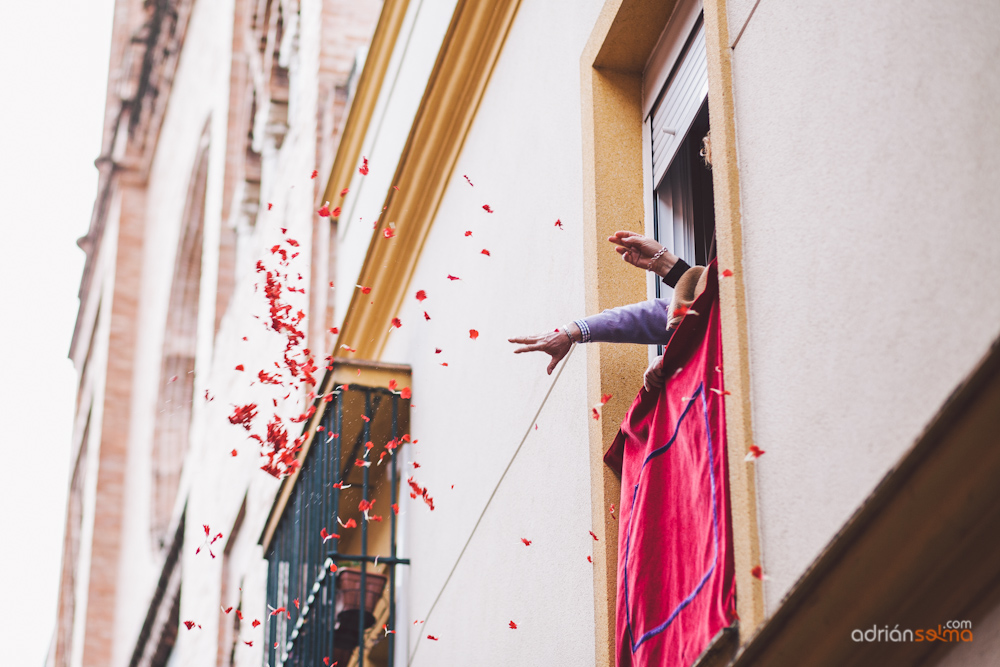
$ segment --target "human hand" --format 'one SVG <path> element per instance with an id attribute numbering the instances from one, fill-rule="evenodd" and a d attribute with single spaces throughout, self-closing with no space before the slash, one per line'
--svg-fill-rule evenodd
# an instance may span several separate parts
<path id="1" fill-rule="evenodd" d="M 667 275 L 679 259 L 668 250 L 663 252 L 651 266 L 651 259 L 665 247 L 653 239 L 626 230 L 617 232 L 608 238 L 608 241 L 618 246 L 616 250 L 626 262 L 641 269 L 653 271 L 662 277 Z"/>
<path id="2" fill-rule="evenodd" d="M 524 345 L 522 347 L 514 350 L 515 354 L 533 351 L 542 351 L 550 355 L 551 359 L 547 369 L 547 374 L 551 375 L 559 361 L 563 359 L 569 351 L 572 345 L 569 337 L 561 329 L 549 333 L 507 339 L 512 343 Z"/>
<path id="3" fill-rule="evenodd" d="M 666 379 L 664 371 L 662 367 L 662 355 L 654 358 L 644 374 L 644 386 L 646 390 L 650 392 L 658 390 L 664 386 Z"/>

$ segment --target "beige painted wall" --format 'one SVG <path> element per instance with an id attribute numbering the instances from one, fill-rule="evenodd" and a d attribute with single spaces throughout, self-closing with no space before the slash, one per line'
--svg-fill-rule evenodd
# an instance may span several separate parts
<path id="1" fill-rule="evenodd" d="M 767 454 L 756 463 L 767 608 L 770 613 L 811 561 L 914 440 L 950 392 L 1000 333 L 1000 228 L 995 221 L 1000 202 L 1000 127 L 995 120 L 1000 101 L 1000 31 L 1000 5 L 994 2 L 947 3 L 865 2 L 791 4 L 762 0 L 733 50 L 733 75 L 739 159 L 755 437 Z M 730 34 L 736 39 L 751 3 L 732 4 Z"/>

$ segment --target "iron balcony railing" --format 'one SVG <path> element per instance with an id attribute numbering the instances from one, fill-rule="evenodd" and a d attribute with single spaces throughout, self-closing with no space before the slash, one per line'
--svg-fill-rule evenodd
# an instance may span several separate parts
<path id="1" fill-rule="evenodd" d="M 269 613 L 265 627 L 265 666 L 270 667 L 313 667 L 324 664 L 393 665 L 395 654 L 396 565 L 409 565 L 409 560 L 397 556 L 396 538 L 399 479 L 398 461 L 393 448 L 401 442 L 401 406 L 408 425 L 408 401 L 389 388 L 351 384 L 336 386 L 320 420 L 320 425 L 269 539 L 265 543 L 268 572 L 267 596 Z M 369 512 L 362 511 L 367 503 L 373 503 Z"/>

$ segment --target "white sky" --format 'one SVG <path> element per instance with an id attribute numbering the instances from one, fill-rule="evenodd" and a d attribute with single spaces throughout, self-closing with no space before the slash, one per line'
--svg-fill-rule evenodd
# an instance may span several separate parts
<path id="1" fill-rule="evenodd" d="M 3 426 L 0 444 L 4 465 L 0 486 L 0 640 L 4 665 L 42 666 L 54 628 L 69 465 L 68 458 L 75 398 L 75 372 L 67 356 L 77 309 L 77 290 L 85 256 L 74 240 L 86 233 L 96 192 L 96 170 L 93 163 L 100 149 L 113 5 L 113 0 L 34 0 L 5 4 L 0 29 L 0 311 L 0 414 Z"/>

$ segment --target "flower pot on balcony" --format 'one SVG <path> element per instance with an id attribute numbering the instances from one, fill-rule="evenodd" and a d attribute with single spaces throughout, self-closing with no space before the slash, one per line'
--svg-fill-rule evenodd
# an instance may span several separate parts
<path id="1" fill-rule="evenodd" d="M 364 628 L 369 629 L 375 622 L 374 609 L 381 596 L 387 581 L 387 577 L 371 572 L 366 572 L 366 590 L 362 596 L 361 583 L 361 570 L 351 568 L 343 568 L 338 570 L 336 578 L 335 611 L 338 626 L 336 634 L 347 633 L 350 637 L 350 630 L 357 632 L 360 610 L 364 604 Z"/>

